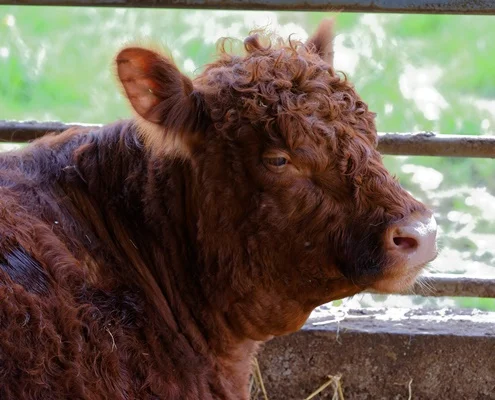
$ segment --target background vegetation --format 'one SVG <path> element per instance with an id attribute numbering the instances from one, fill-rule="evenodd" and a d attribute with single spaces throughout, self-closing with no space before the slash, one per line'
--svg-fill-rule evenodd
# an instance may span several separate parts
<path id="1" fill-rule="evenodd" d="M 224 35 L 241 39 L 253 28 L 266 26 L 284 36 L 294 33 L 296 37 L 304 39 L 328 13 L 276 12 L 232 12 L 220 11 L 15 7 L 0 7 L 0 119 L 37 120 L 53 120 L 103 123 L 130 116 L 129 108 L 120 94 L 111 70 L 112 57 L 121 45 L 130 41 L 157 42 L 167 47 L 182 70 L 191 75 L 214 57 L 216 40 Z M 445 134 L 493 135 L 495 124 L 495 40 L 495 25 L 492 17 L 352 14 L 338 14 L 337 18 L 336 67 L 348 75 L 372 110 L 378 113 L 379 131 L 407 132 L 429 130 Z M 432 265 L 430 272 L 495 276 L 495 194 L 494 161 L 486 159 L 463 159 L 428 157 L 388 157 L 384 158 L 390 169 L 412 193 L 434 207 L 441 229 L 442 254 Z M 453 301 L 364 295 L 354 298 L 362 305 L 375 305 L 379 302 L 410 305 L 430 303 L 452 305 Z M 495 301 L 482 299 L 458 299 L 456 305 L 495 309 Z"/>

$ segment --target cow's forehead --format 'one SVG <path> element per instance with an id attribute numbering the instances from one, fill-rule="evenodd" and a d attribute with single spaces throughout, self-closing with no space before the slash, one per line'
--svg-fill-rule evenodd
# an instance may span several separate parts
<path id="1" fill-rule="evenodd" d="M 289 148 L 296 148 L 303 144 L 310 144 L 314 148 L 329 147 L 334 150 L 340 147 L 352 147 L 352 141 L 361 142 L 368 146 L 373 146 L 376 141 L 376 132 L 374 122 L 374 114 L 368 111 L 368 107 L 361 99 L 345 76 L 336 72 L 334 68 L 301 43 L 285 43 L 279 42 L 274 45 L 247 47 L 245 56 L 232 55 L 226 52 L 221 53 L 217 61 L 206 66 L 203 72 L 195 81 L 196 88 L 202 92 L 214 124 L 229 136 L 244 125 L 248 125 L 266 133 L 269 138 L 282 139 Z"/>

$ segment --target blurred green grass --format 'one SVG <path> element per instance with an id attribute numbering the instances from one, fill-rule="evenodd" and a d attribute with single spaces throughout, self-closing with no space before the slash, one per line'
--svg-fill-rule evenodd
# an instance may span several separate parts
<path id="1" fill-rule="evenodd" d="M 84 120 L 88 122 L 107 122 L 124 115 L 127 110 L 117 91 L 111 70 L 112 57 L 120 46 L 129 41 L 149 38 L 170 48 L 179 66 L 189 59 L 197 67 L 211 60 L 215 52 L 214 42 L 219 36 L 234 32 L 242 39 L 257 21 L 261 26 L 275 21 L 275 27 L 296 24 L 309 33 L 320 20 L 333 14 L 280 12 L 272 13 L 178 10 L 153 10 L 0 6 L 0 47 L 8 49 L 9 57 L 0 57 L 0 109 L 5 116 L 22 119 L 27 115 L 42 121 L 50 117 L 63 120 Z M 491 17 L 475 16 L 445 16 L 337 14 L 337 41 L 355 53 L 359 67 L 348 73 L 363 97 L 378 114 L 378 124 L 382 131 L 434 130 L 454 134 L 483 134 L 482 121 L 493 129 L 495 118 L 492 112 L 478 108 L 473 100 L 495 101 L 495 42 L 489 39 L 495 35 L 495 26 Z M 437 119 L 427 119 L 410 98 L 405 98 L 399 83 L 401 75 L 406 79 L 425 81 L 434 80 L 435 86 L 448 105 Z M 435 79 L 427 72 L 434 67 L 441 67 L 441 76 Z M 426 71 L 404 75 L 407 66 Z M 392 106 L 394 111 L 387 111 L 387 105 Z M 337 66 L 341 55 L 337 53 Z"/>

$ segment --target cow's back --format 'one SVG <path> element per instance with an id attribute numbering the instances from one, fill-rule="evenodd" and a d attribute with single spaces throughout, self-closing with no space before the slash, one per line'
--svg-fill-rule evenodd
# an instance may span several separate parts
<path id="1" fill-rule="evenodd" d="M 173 342 L 174 331 L 156 329 L 156 318 L 150 314 L 146 298 L 135 282 L 122 280 L 122 270 L 128 261 L 115 247 L 105 219 L 91 195 L 90 185 L 101 185 L 97 178 L 85 176 L 76 164 L 85 163 L 84 152 L 101 139 L 101 132 L 73 130 L 58 136 L 47 137 L 19 152 L 7 153 L 0 157 L 0 398 L 39 399 L 74 398 L 102 399 L 107 398 L 179 398 L 190 390 L 192 398 L 201 398 L 203 375 L 200 361 L 190 369 L 194 373 L 183 376 L 173 371 L 182 369 L 171 344 L 170 357 L 163 357 L 164 344 Z M 132 154 L 134 159 L 112 160 L 113 170 L 106 173 L 116 175 L 130 173 L 115 170 L 115 164 L 128 168 L 139 168 L 143 163 L 139 140 L 131 130 L 121 135 L 127 123 L 114 125 L 107 134 L 109 143 L 104 145 L 114 157 L 125 158 Z M 116 146 L 120 144 L 130 152 L 123 155 Z M 122 202 L 131 201 L 132 193 L 127 193 Z"/>

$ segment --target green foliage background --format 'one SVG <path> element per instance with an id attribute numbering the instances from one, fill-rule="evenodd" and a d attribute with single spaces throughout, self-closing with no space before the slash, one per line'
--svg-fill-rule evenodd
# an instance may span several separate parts
<path id="1" fill-rule="evenodd" d="M 113 77 L 112 58 L 119 47 L 128 42 L 157 42 L 168 48 L 179 66 L 190 75 L 214 57 L 216 40 L 223 35 L 242 39 L 252 28 L 266 26 L 284 34 L 294 33 L 303 40 L 324 17 L 337 16 L 336 66 L 348 75 L 372 110 L 376 112 L 379 131 L 386 132 L 436 131 L 444 134 L 493 135 L 495 124 L 495 25 L 493 17 L 463 16 L 349 14 L 286 12 L 232 12 L 220 11 L 31 7 L 0 6 L 0 119 L 35 120 L 59 120 L 69 122 L 103 123 L 132 115 Z M 435 208 L 441 231 L 442 253 L 430 271 L 484 276 L 495 275 L 495 169 L 493 160 L 431 157 L 387 157 L 384 162 L 409 191 Z M 495 308 L 494 301 L 481 299 L 460 299 L 456 304 L 472 307 Z M 376 297 L 362 297 L 361 302 L 389 301 Z M 414 303 L 429 301 L 415 299 Z"/>

